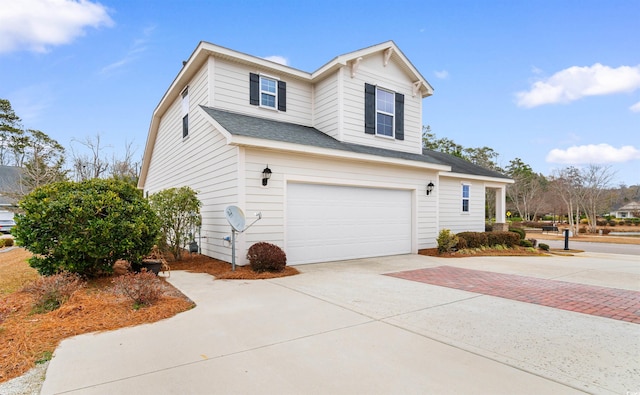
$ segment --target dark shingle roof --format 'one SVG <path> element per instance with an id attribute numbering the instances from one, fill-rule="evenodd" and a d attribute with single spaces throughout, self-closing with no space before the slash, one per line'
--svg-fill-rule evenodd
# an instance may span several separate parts
<path id="1" fill-rule="evenodd" d="M 443 153 L 428 150 L 424 150 L 422 155 L 342 142 L 312 127 L 260 118 L 213 108 L 201 106 L 201 108 L 231 134 L 236 135 L 324 148 L 378 156 L 382 157 L 408 160 L 439 165 L 446 165 L 451 166 L 453 172 L 464 174 L 502 178 L 508 178 L 501 174 L 481 167 L 459 158 Z"/>

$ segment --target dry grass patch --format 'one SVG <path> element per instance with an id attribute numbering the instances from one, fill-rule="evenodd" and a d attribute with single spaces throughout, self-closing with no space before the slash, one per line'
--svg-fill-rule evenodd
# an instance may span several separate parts
<path id="1" fill-rule="evenodd" d="M 25 284 L 38 278 L 39 276 L 36 270 L 29 266 L 26 261 L 32 254 L 21 248 L 16 248 L 5 252 L 0 252 L 0 295 L 11 293 L 20 290 Z"/>

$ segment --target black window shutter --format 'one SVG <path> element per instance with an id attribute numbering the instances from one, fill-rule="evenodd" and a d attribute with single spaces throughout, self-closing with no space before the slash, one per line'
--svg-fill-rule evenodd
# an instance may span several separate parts
<path id="1" fill-rule="evenodd" d="M 375 94 L 375 86 L 370 84 L 365 83 L 365 133 L 370 134 L 375 134 L 376 117 Z"/>
<path id="2" fill-rule="evenodd" d="M 395 138 L 398 140 L 404 140 L 404 95 L 396 92 L 395 97 Z"/>
<path id="3" fill-rule="evenodd" d="M 278 81 L 278 110 L 281 111 L 286 111 L 286 82 L 282 81 Z"/>
<path id="4" fill-rule="evenodd" d="M 260 104 L 260 100 L 259 98 L 260 94 L 259 85 L 259 79 L 260 81 L 259 75 L 254 73 L 250 73 L 250 104 L 253 105 L 258 105 Z"/>

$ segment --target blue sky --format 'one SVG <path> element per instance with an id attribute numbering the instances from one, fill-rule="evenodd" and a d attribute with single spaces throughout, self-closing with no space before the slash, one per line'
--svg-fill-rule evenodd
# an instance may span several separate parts
<path id="1" fill-rule="evenodd" d="M 0 98 L 9 99 L 26 128 L 42 130 L 68 148 L 82 149 L 78 142 L 99 133 L 110 154 L 122 152 L 128 141 L 142 154 L 153 109 L 197 44 L 202 40 L 260 57 L 279 56 L 290 66 L 312 72 L 336 56 L 392 39 L 435 89 L 434 95 L 424 100 L 423 125 L 430 125 L 437 137 L 447 137 L 466 147 L 490 147 L 500 154 L 497 162 L 504 167 L 514 158 L 520 158 L 537 172 L 550 175 L 554 169 L 591 163 L 609 165 L 616 173 L 615 184 L 639 185 L 640 177 L 640 0 L 518 1 L 308 1 L 102 0 L 0 0 Z"/>

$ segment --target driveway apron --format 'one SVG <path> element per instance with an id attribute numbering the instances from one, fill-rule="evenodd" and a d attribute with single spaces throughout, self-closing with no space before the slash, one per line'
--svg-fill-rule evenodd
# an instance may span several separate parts
<path id="1" fill-rule="evenodd" d="M 473 393 L 477 394 L 618 393 L 640 391 L 640 325 L 633 323 L 385 275 L 405 271 L 449 266 L 563 281 L 640 291 L 640 271 L 636 262 L 628 256 L 586 255 L 577 257 L 529 258 L 518 257 L 446 259 L 409 255 L 300 266 L 300 276 L 258 281 L 223 281 L 204 274 L 173 272 L 169 281 L 195 301 L 198 307 L 161 322 L 108 332 L 82 335 L 63 341 L 53 355 L 41 393 L 116 394 L 219 394 L 242 393 L 279 394 L 352 394 Z"/>

